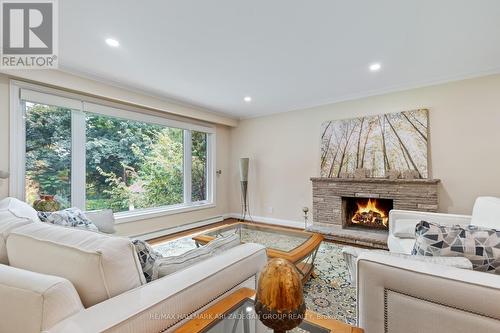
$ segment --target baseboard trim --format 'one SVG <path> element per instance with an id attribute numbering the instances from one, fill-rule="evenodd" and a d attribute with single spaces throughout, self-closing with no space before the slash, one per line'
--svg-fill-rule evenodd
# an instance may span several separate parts
<path id="1" fill-rule="evenodd" d="M 153 239 L 184 231 L 196 228 L 201 227 L 220 222 L 221 222 L 225 219 L 223 215 L 202 220 L 173 227 L 161 229 L 156 231 L 147 233 L 129 236 L 130 238 L 139 239 L 144 241 Z"/>
<path id="2" fill-rule="evenodd" d="M 260 216 L 252 216 L 253 221 L 272 225 L 283 226 L 301 229 L 304 229 L 304 222 L 289 220 L 273 218 Z M 239 219 L 241 218 L 241 214 L 237 213 L 228 213 L 230 214 L 225 214 L 223 215 L 224 219 L 231 218 Z"/>

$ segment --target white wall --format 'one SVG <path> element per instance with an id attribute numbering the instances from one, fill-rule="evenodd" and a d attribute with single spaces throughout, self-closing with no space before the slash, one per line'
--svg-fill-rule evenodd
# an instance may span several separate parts
<path id="1" fill-rule="evenodd" d="M 188 223 L 195 222 L 221 216 L 229 211 L 228 186 L 229 172 L 228 168 L 229 154 L 229 127 L 222 125 L 217 125 L 216 130 L 216 169 L 222 169 L 222 175 L 216 177 L 216 194 L 217 204 L 215 208 L 206 209 L 133 222 L 119 224 L 117 228 L 119 234 L 128 235 L 136 235 L 159 230 Z M 156 110 L 173 111 L 178 115 L 188 115 L 199 119 L 208 120 L 225 124 L 238 124 L 234 119 L 211 114 L 206 111 L 194 109 L 185 106 L 179 107 L 172 103 L 164 101 L 138 93 L 110 86 L 94 81 L 55 71 L 30 71 L 35 73 L 39 79 L 38 83 L 48 84 L 61 88 L 72 88 L 71 90 L 96 96 L 103 96 L 118 102 L 122 98 L 135 101 L 142 105 L 154 106 Z M 0 170 L 9 170 L 9 76 L 0 73 Z M 8 196 L 8 181 L 0 179 L 0 198 Z"/>
<path id="2" fill-rule="evenodd" d="M 344 102 L 308 109 L 240 121 L 239 127 L 231 129 L 231 168 L 230 206 L 232 213 L 240 211 L 237 161 L 239 157 L 250 157 L 249 196 L 252 215 L 300 221 L 302 206 L 312 206 L 312 188 L 309 177 L 319 176 L 320 144 L 320 127 L 324 121 L 422 108 L 430 108 L 430 125 L 431 175 L 442 180 L 439 193 L 440 211 L 458 213 L 470 213 L 474 198 L 479 195 L 500 195 L 500 75 L 490 76 Z"/>

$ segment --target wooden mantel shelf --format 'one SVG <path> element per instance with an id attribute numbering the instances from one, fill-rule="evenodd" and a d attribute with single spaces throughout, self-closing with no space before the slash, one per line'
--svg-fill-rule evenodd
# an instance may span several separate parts
<path id="1" fill-rule="evenodd" d="M 438 184 L 440 181 L 440 179 L 400 179 L 392 180 L 385 178 L 334 178 L 316 177 L 312 177 L 309 179 L 313 182 L 318 182 L 341 183 L 374 183 L 397 184 Z"/>

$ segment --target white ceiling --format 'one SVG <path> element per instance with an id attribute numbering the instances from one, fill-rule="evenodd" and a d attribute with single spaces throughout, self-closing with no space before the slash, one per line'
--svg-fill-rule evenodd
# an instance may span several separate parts
<path id="1" fill-rule="evenodd" d="M 500 1 L 496 0 L 279 0 L 180 0 L 176 1 L 164 0 L 64 0 L 60 2 L 60 68 L 147 92 L 153 95 L 171 98 L 236 117 L 243 118 L 309 107 L 352 98 L 500 71 Z M 103 41 L 109 37 L 117 38 L 121 45 L 112 49 Z M 374 62 L 381 62 L 382 70 L 377 73 L 370 72 L 367 67 Z M 248 95 L 254 100 L 246 104 L 242 98 Z"/>

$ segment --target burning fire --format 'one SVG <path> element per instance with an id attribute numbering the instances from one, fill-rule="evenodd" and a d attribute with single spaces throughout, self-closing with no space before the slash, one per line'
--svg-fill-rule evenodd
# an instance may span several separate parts
<path id="1" fill-rule="evenodd" d="M 364 224 L 369 226 L 388 227 L 388 217 L 386 212 L 382 210 L 377 207 L 377 201 L 369 199 L 365 205 L 357 203 L 358 208 L 351 219 L 352 223 L 359 224 Z"/>

